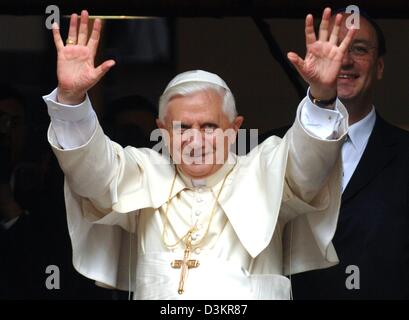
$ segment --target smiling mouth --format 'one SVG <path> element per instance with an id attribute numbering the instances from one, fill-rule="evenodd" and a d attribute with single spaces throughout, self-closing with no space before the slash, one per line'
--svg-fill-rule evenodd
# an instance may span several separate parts
<path id="1" fill-rule="evenodd" d="M 198 159 L 206 157 L 212 153 L 209 152 L 207 153 L 194 154 L 190 153 L 184 153 L 183 156 L 193 159 Z"/>
<path id="2" fill-rule="evenodd" d="M 356 79 L 360 76 L 353 74 L 341 74 L 336 78 L 341 79 Z"/>
<path id="3" fill-rule="evenodd" d="M 186 162 L 191 165 L 196 165 L 213 164 L 214 160 L 213 161 L 213 157 L 208 157 L 212 154 L 208 153 L 207 154 L 203 154 L 198 156 L 184 155 L 184 160 L 185 164 Z"/>
<path id="4" fill-rule="evenodd" d="M 206 157 L 207 155 L 208 154 L 204 154 L 202 155 L 197 156 L 185 155 L 188 157 L 192 159 L 201 159 Z"/>

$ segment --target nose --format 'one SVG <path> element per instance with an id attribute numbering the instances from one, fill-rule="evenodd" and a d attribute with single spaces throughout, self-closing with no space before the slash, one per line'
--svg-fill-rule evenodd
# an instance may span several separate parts
<path id="1" fill-rule="evenodd" d="M 191 129 L 187 130 L 183 133 L 182 140 L 185 143 L 187 143 L 193 147 L 200 146 L 202 143 L 202 138 L 203 140 L 202 134 L 199 129 L 195 128 L 189 128 Z"/>
<path id="2" fill-rule="evenodd" d="M 190 140 L 191 144 L 196 145 L 201 145 L 202 141 L 202 135 L 199 129 L 195 128 L 194 127 L 191 131 Z"/>
<path id="3" fill-rule="evenodd" d="M 183 154 L 193 156 L 198 156 L 202 154 L 203 152 L 203 143 L 201 131 L 197 129 L 191 128 L 184 133 L 183 145 L 182 150 L 183 150 Z"/>
<path id="4" fill-rule="evenodd" d="M 351 54 L 349 50 L 347 50 L 344 55 L 342 59 L 341 69 L 347 69 L 351 67 L 352 67 L 353 63 L 354 63 L 354 59 L 353 59 Z"/>

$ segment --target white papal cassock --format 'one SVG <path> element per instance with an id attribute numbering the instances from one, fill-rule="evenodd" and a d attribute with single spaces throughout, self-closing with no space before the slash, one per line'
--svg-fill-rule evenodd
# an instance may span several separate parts
<path id="1" fill-rule="evenodd" d="M 226 174 L 234 167 L 227 179 L 217 204 L 217 210 L 207 235 L 199 249 L 194 250 L 191 259 L 199 259 L 200 267 L 189 270 L 184 295 L 177 292 L 181 270 L 171 268 L 171 261 L 183 258 L 183 245 L 173 250 L 167 248 L 161 238 L 164 226 L 164 214 L 175 171 L 175 167 L 158 153 L 149 149 L 123 148 L 105 136 L 95 117 L 88 99 L 79 107 L 68 107 L 55 103 L 55 92 L 45 97 L 52 120 L 48 135 L 49 141 L 65 174 L 65 192 L 69 231 L 73 248 L 73 262 L 76 269 L 85 276 L 110 286 L 126 290 L 130 287 L 137 299 L 290 299 L 290 281 L 285 275 L 331 266 L 339 262 L 331 241 L 336 227 L 340 202 L 340 148 L 347 130 L 347 112 L 337 99 L 337 111 L 320 110 L 306 97 L 299 106 L 295 123 L 282 140 L 273 136 L 245 156 L 228 155 L 231 163 L 225 164 L 216 174 L 204 180 L 193 181 L 179 172 L 175 183 L 168 212 L 170 223 L 167 235 L 168 242 L 175 242 L 198 220 L 199 236 L 205 234 L 216 195 Z M 88 141 L 80 146 L 63 149 L 57 128 L 69 121 L 81 121 L 92 114 L 95 123 Z M 332 138 L 323 129 L 328 121 L 335 124 L 327 112 L 338 113 L 337 129 Z M 303 108 L 310 108 L 307 113 L 303 116 Z"/>

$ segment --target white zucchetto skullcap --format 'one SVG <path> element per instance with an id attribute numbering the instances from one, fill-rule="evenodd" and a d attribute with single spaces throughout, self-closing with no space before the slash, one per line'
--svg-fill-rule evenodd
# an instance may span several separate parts
<path id="1" fill-rule="evenodd" d="M 169 83 L 165 89 L 163 93 L 164 94 L 171 88 L 183 83 L 190 82 L 205 82 L 217 85 L 229 91 L 231 91 L 223 79 L 216 74 L 201 70 L 193 70 L 191 71 L 187 71 L 179 74 L 174 77 Z"/>

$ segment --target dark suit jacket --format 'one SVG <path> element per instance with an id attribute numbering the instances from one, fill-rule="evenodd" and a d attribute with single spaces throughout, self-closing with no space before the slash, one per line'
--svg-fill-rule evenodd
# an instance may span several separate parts
<path id="1" fill-rule="evenodd" d="M 74 270 L 72 262 L 72 250 L 68 232 L 65 212 L 63 192 L 63 176 L 54 157 L 49 168 L 47 182 L 41 192 L 34 194 L 31 200 L 26 202 L 30 214 L 21 216 L 15 224 L 8 230 L 0 230 L 0 300 L 8 299 L 112 299 L 112 291 L 96 287 L 94 281 L 87 279 Z M 47 267 L 53 264 L 59 268 L 59 279 L 60 289 L 48 290 L 45 284 L 48 277 L 55 272 L 46 273 Z M 21 199 L 26 197 L 16 197 Z"/>
<path id="2" fill-rule="evenodd" d="M 303 273 L 292 276 L 294 299 L 409 299 L 409 133 L 389 124 L 378 115 L 374 128 L 362 157 L 352 177 L 343 194 L 340 214 L 337 229 L 333 242 L 341 263 L 331 268 Z M 346 283 L 348 276 L 357 279 L 356 269 L 346 274 L 346 267 L 352 265 L 359 267 L 359 289 L 347 289 Z"/>

